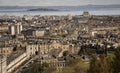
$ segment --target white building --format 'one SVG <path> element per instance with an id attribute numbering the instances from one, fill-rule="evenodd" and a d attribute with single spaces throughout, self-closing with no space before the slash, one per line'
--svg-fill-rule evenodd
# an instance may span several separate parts
<path id="1" fill-rule="evenodd" d="M 85 11 L 84 13 L 83 11 L 83 16 L 86 17 L 90 17 L 91 16 L 90 13 Z"/>
<path id="2" fill-rule="evenodd" d="M 11 35 L 15 35 L 15 27 L 16 26 L 12 25 L 9 27 L 9 31 Z"/>
<path id="3" fill-rule="evenodd" d="M 91 36 L 93 36 L 94 38 L 95 34 L 99 33 L 96 31 L 91 31 Z"/>
<path id="4" fill-rule="evenodd" d="M 9 30 L 9 31 L 11 35 L 17 35 L 21 33 L 22 29 L 22 24 L 20 23 L 18 23 L 14 25 L 10 25 Z"/>
<path id="5" fill-rule="evenodd" d="M 44 30 L 37 30 L 33 31 L 33 36 L 37 37 L 41 37 L 44 36 L 45 32 Z"/>
<path id="6" fill-rule="evenodd" d="M 15 34 L 20 34 L 19 25 L 15 25 Z"/>

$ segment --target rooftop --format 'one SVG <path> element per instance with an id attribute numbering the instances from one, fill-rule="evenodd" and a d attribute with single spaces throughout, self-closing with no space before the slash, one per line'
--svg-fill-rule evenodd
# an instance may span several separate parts
<path id="1" fill-rule="evenodd" d="M 24 50 L 19 50 L 12 52 L 7 58 L 7 64 L 8 64 L 15 59 L 21 55 L 26 51 Z"/>

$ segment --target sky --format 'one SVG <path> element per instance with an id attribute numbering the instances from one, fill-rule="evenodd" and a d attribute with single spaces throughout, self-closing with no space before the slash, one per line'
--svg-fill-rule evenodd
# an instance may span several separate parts
<path id="1" fill-rule="evenodd" d="M 120 4 L 120 0 L 0 0 L 0 6 L 69 6 L 84 5 L 90 5 L 88 4 L 97 5 L 104 5 L 108 4 L 106 5 L 111 4 Z"/>

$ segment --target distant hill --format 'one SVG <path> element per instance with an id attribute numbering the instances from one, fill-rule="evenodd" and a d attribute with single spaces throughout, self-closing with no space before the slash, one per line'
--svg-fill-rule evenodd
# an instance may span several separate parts
<path id="1" fill-rule="evenodd" d="M 26 11 L 59 11 L 57 9 L 53 9 L 43 8 L 38 8 L 36 9 L 29 9 Z"/>
<path id="2" fill-rule="evenodd" d="M 74 6 L 0 6 L 0 11 L 90 11 L 93 10 L 91 11 L 96 10 L 114 10 L 115 9 L 120 10 L 120 4 L 115 4 L 113 5 L 88 5 Z"/>

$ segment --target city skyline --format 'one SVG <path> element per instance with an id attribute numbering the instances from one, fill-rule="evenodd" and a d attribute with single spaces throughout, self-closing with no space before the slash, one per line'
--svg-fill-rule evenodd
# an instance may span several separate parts
<path id="1" fill-rule="evenodd" d="M 94 5 L 103 5 L 116 4 L 120 4 L 120 0 L 43 0 L 45 1 L 41 0 L 0 0 L 0 6 L 70 6 L 85 5 L 91 5 L 89 4 Z"/>

